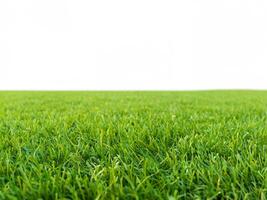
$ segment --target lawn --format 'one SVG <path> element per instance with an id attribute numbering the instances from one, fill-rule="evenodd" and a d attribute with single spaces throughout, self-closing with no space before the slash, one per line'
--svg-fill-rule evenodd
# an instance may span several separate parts
<path id="1" fill-rule="evenodd" d="M 213 91 L 191 92 L 6 92 L 2 91 L 0 95 L 0 199 L 171 199 L 267 199 L 267 91 Z"/>

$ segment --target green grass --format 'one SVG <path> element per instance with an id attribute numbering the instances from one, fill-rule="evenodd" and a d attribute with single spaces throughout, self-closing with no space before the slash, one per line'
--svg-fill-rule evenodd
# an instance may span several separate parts
<path id="1" fill-rule="evenodd" d="M 210 91 L 208 92 L 0 92 L 0 199 L 159 199 L 266 199 L 267 189 L 267 91 Z"/>

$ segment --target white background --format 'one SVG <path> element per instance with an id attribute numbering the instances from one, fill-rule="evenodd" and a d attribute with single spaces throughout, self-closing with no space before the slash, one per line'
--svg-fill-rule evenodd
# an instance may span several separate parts
<path id="1" fill-rule="evenodd" d="M 165 90 L 214 89 L 267 89 L 267 1 L 259 0 L 117 0 L 0 0 L 0 90 L 18 89 L 39 90 L 69 90 L 109 90 L 144 90 L 148 89 Z"/>

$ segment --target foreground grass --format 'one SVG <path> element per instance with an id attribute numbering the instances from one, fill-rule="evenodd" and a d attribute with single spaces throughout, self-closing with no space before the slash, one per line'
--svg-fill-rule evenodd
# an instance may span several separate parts
<path id="1" fill-rule="evenodd" d="M 267 189 L 267 92 L 235 91 L 210 92 L 0 92 L 0 199 L 116 199 L 207 199 L 266 199 Z"/>

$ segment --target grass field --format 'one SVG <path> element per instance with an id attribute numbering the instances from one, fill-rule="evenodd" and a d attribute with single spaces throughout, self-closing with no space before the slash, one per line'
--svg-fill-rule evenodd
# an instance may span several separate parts
<path id="1" fill-rule="evenodd" d="M 210 91 L 208 92 L 0 92 L 0 199 L 125 199 L 266 199 L 267 195 L 267 91 Z"/>

